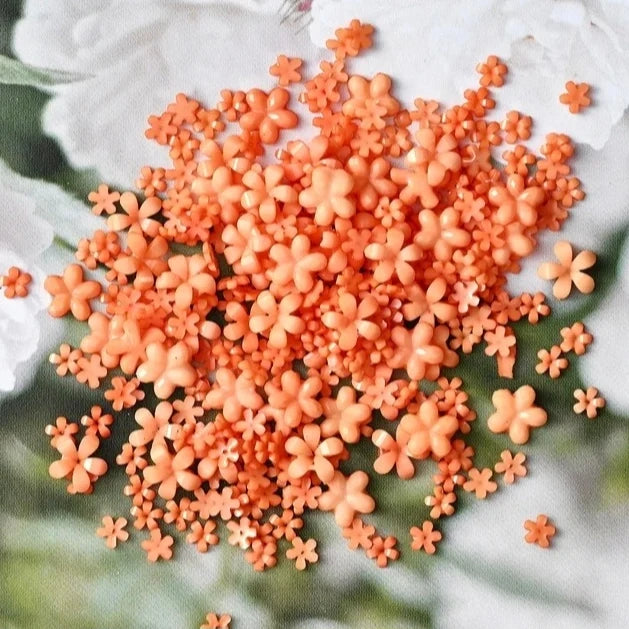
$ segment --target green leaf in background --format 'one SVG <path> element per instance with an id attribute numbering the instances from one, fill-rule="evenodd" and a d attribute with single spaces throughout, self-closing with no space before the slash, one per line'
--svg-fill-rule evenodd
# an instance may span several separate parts
<path id="1" fill-rule="evenodd" d="M 0 83 L 4 84 L 17 85 L 40 87 L 50 87 L 55 85 L 69 83 L 84 78 L 78 75 L 30 66 L 4 55 L 0 55 Z"/>

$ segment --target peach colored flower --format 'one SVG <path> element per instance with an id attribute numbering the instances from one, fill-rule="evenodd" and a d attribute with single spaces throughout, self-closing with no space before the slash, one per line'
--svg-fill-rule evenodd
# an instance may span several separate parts
<path id="1" fill-rule="evenodd" d="M 535 397 L 535 391 L 530 385 L 524 385 L 512 393 L 506 389 L 496 390 L 492 396 L 492 401 L 497 411 L 488 418 L 488 428 L 495 433 L 508 432 L 511 439 L 515 444 L 522 444 L 528 441 L 531 429 L 545 424 L 547 420 L 547 415 L 545 410 L 534 405 Z"/>
<path id="2" fill-rule="evenodd" d="M 328 489 L 319 498 L 319 508 L 324 511 L 334 511 L 336 524 L 344 528 L 351 524 L 356 513 L 371 513 L 375 508 L 375 501 L 365 490 L 369 481 L 368 475 L 362 471 L 356 471 L 346 478 L 341 472 L 336 471 L 332 480 L 328 484 Z"/>
<path id="3" fill-rule="evenodd" d="M 327 166 L 316 166 L 313 170 L 311 176 L 311 185 L 299 193 L 299 202 L 304 208 L 315 208 L 314 220 L 317 225 L 327 226 L 332 224 L 336 216 L 347 219 L 352 217 L 356 210 L 354 201 L 348 198 L 354 185 L 352 176 L 343 170 L 331 168 Z"/>
<path id="4" fill-rule="evenodd" d="M 558 299 L 564 299 L 569 296 L 573 284 L 582 293 L 589 294 L 594 290 L 595 284 L 593 278 L 583 271 L 595 265 L 596 256 L 593 252 L 585 250 L 574 256 L 571 244 L 566 241 L 558 241 L 554 247 L 554 252 L 560 263 L 545 262 L 538 269 L 538 275 L 542 278 L 548 280 L 555 280 L 553 287 L 553 294 Z"/>
<path id="5" fill-rule="evenodd" d="M 294 478 L 300 478 L 312 470 L 323 483 L 331 481 L 334 475 L 335 467 L 329 459 L 340 455 L 343 450 L 343 442 L 334 436 L 321 440 L 321 427 L 316 424 L 308 424 L 302 428 L 302 437 L 292 436 L 288 438 L 285 444 L 286 452 L 296 457 L 291 460 L 287 470 L 289 475 Z"/>
<path id="6" fill-rule="evenodd" d="M 91 313 L 90 300 L 99 296 L 101 292 L 101 285 L 93 280 L 84 281 L 82 268 L 77 264 L 70 264 L 65 270 L 62 276 L 51 275 L 47 277 L 44 283 L 44 287 L 53 297 L 48 310 L 53 317 L 63 317 L 69 310 L 76 319 L 82 321 L 87 320 Z"/>
<path id="7" fill-rule="evenodd" d="M 513 484 L 518 477 L 524 477 L 527 473 L 527 469 L 524 464 L 526 457 L 524 453 L 519 452 L 514 455 L 508 450 L 504 450 L 501 454 L 501 460 L 495 464 L 494 469 L 497 473 L 503 474 L 503 479 L 506 484 Z"/>
<path id="8" fill-rule="evenodd" d="M 108 468 L 107 464 L 103 459 L 90 456 L 99 448 L 99 439 L 93 435 L 86 435 L 80 441 L 78 447 L 72 437 L 68 436 L 61 437 L 57 442 L 55 447 L 61 455 L 61 459 L 52 463 L 49 467 L 49 475 L 55 479 L 68 478 L 72 481 L 68 488 L 69 493 L 90 493 L 93 480 L 105 474 Z"/>
<path id="9" fill-rule="evenodd" d="M 438 531 L 434 530 L 434 524 L 430 521 L 424 521 L 421 528 L 417 527 L 412 527 L 410 530 L 410 534 L 412 539 L 411 548 L 414 550 L 423 550 L 428 554 L 434 554 L 437 550 L 435 544 L 442 539 L 442 534 Z"/>
<path id="10" fill-rule="evenodd" d="M 585 413 L 589 419 L 593 419 L 598 415 L 598 410 L 605 407 L 605 399 L 598 395 L 598 390 L 594 387 L 589 387 L 585 392 L 581 389 L 574 390 L 574 396 L 577 401 L 573 407 L 574 412 L 578 414 Z"/>
<path id="11" fill-rule="evenodd" d="M 111 549 L 115 549 L 118 541 L 124 542 L 128 540 L 129 533 L 123 529 L 127 526 L 127 520 L 123 517 L 115 519 L 115 522 L 111 516 L 104 516 L 102 519 L 102 527 L 98 528 L 96 532 L 98 536 L 104 538 L 106 542 L 106 546 Z"/>
<path id="12" fill-rule="evenodd" d="M 418 459 L 424 459 L 433 454 L 438 458 L 442 458 L 447 455 L 451 448 L 451 438 L 458 429 L 458 422 L 455 416 L 449 415 L 440 415 L 437 404 L 432 400 L 425 400 L 420 406 L 417 413 L 410 413 L 403 416 L 398 426 L 396 434 L 397 440 L 408 439 L 406 449 L 409 455 Z"/>
<path id="13" fill-rule="evenodd" d="M 158 398 L 165 399 L 171 396 L 177 387 L 189 387 L 195 382 L 197 375 L 196 371 L 190 364 L 190 350 L 184 342 L 179 342 L 168 349 L 163 343 L 150 343 L 146 348 L 147 360 L 137 367 L 136 374 L 140 382 L 153 383 L 154 392 Z"/>
<path id="14" fill-rule="evenodd" d="M 321 317 L 323 324 L 339 333 L 338 340 L 339 347 L 345 351 L 352 349 L 356 346 L 359 336 L 373 342 L 380 336 L 381 330 L 379 326 L 368 318 L 374 315 L 379 309 L 376 299 L 370 295 L 365 297 L 358 304 L 355 296 L 350 293 L 343 293 L 338 296 L 338 309 L 341 311 L 331 310 L 323 313 Z"/>

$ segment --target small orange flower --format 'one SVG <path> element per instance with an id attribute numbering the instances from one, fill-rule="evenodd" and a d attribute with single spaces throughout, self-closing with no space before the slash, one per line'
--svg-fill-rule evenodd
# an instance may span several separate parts
<path id="1" fill-rule="evenodd" d="M 574 256 L 571 244 L 565 241 L 558 241 L 554 247 L 554 252 L 560 263 L 545 262 L 538 269 L 538 274 L 542 279 L 554 280 L 553 293 L 557 299 L 564 299 L 569 296 L 573 284 L 582 293 L 589 294 L 594 290 L 595 284 L 593 278 L 584 272 L 595 264 L 596 256 L 593 252 L 585 250 Z"/>
<path id="2" fill-rule="evenodd" d="M 150 535 L 149 539 L 142 541 L 141 546 L 147 553 L 147 561 L 154 563 L 160 559 L 169 560 L 172 558 L 173 553 L 171 548 L 174 542 L 173 538 L 169 535 L 163 536 L 159 528 L 155 528 L 150 531 Z"/>
<path id="3" fill-rule="evenodd" d="M 581 389 L 576 389 L 574 392 L 574 396 L 577 401 L 573 407 L 575 413 L 580 414 L 585 412 L 588 418 L 592 419 L 596 418 L 599 409 L 605 408 L 605 399 L 598 395 L 598 390 L 594 387 L 589 387 L 585 392 Z"/>
<path id="4" fill-rule="evenodd" d="M 336 523 L 343 528 L 349 526 L 352 522 L 356 513 L 371 513 L 375 508 L 375 501 L 365 490 L 370 478 L 364 471 L 356 471 L 346 478 L 341 472 L 336 471 L 332 480 L 328 484 L 328 490 L 319 497 L 319 508 L 324 511 L 334 511 Z"/>
<path id="5" fill-rule="evenodd" d="M 475 492 L 476 498 L 481 499 L 485 499 L 489 493 L 495 492 L 497 488 L 497 484 L 493 481 L 490 480 L 493 474 L 492 470 L 488 468 L 484 468 L 480 470 L 472 468 L 467 472 L 469 480 L 464 483 L 463 488 L 466 491 L 471 492 Z"/>
<path id="6" fill-rule="evenodd" d="M 72 422 L 68 422 L 67 417 L 60 416 L 56 418 L 55 424 L 50 424 L 45 427 L 45 432 L 50 438 L 50 443 L 53 448 L 56 448 L 58 442 L 64 437 L 71 437 L 77 433 L 78 433 L 79 428 L 78 424 Z"/>
<path id="7" fill-rule="evenodd" d="M 111 431 L 109 427 L 113 422 L 113 416 L 109 414 L 103 414 L 102 407 L 95 405 L 90 409 L 90 415 L 82 415 L 81 422 L 86 428 L 85 433 L 89 435 L 96 435 L 102 438 L 107 438 L 111 435 Z"/>
<path id="8" fill-rule="evenodd" d="M 312 539 L 309 539 L 304 542 L 300 537 L 297 536 L 291 540 L 292 547 L 286 551 L 286 557 L 295 560 L 295 565 L 298 570 L 304 570 L 308 564 L 318 562 L 318 555 L 315 551 L 317 544 L 316 540 Z"/>
<path id="9" fill-rule="evenodd" d="M 115 549 L 118 541 L 125 542 L 129 538 L 129 533 L 123 529 L 127 526 L 127 520 L 123 517 L 115 519 L 115 522 L 111 516 L 104 516 L 102 519 L 102 527 L 98 528 L 96 532 L 99 537 L 105 538 L 106 546 L 111 549 Z"/>
<path id="10" fill-rule="evenodd" d="M 502 63 L 498 57 L 494 55 L 491 55 L 487 57 L 486 61 L 478 64 L 476 70 L 481 76 L 480 81 L 480 85 L 485 87 L 492 85 L 499 87 L 504 84 L 504 76 L 507 72 L 507 67 Z"/>
<path id="11" fill-rule="evenodd" d="M 375 533 L 375 529 L 373 526 L 367 525 L 359 518 L 355 518 L 352 522 L 350 526 L 343 528 L 343 537 L 348 540 L 348 545 L 350 549 L 355 550 L 359 547 L 365 550 L 369 550 L 372 545 L 372 539 Z"/>
<path id="12" fill-rule="evenodd" d="M 538 374 L 542 374 L 548 372 L 549 376 L 554 379 L 558 378 L 563 370 L 568 367 L 568 361 L 565 357 L 561 357 L 561 348 L 555 344 L 550 350 L 542 349 L 539 351 L 537 355 L 540 360 L 535 369 Z"/>
<path id="13" fill-rule="evenodd" d="M 218 544 L 219 538 L 214 532 L 216 528 L 216 523 L 212 520 L 207 520 L 203 525 L 197 521 L 193 522 L 190 527 L 190 533 L 186 536 L 186 541 L 191 544 L 195 544 L 198 551 L 204 553 L 208 551 L 209 547 Z"/>
<path id="14" fill-rule="evenodd" d="M 560 346 L 561 350 L 565 352 L 572 351 L 577 355 L 581 355 L 585 353 L 587 346 L 592 342 L 593 338 L 591 334 L 586 331 L 582 322 L 575 322 L 572 326 L 562 328 L 560 332 L 563 340 Z"/>
<path id="15" fill-rule="evenodd" d="M 497 473 L 503 474 L 503 479 L 505 483 L 510 484 L 514 483 L 516 478 L 525 476 L 527 473 L 527 469 L 524 464 L 526 457 L 523 453 L 519 452 L 514 455 L 508 450 L 504 450 L 501 454 L 501 461 L 495 464 L 494 469 Z"/>
<path id="16" fill-rule="evenodd" d="M 28 287 L 32 280 L 31 274 L 23 271 L 15 266 L 13 266 L 8 269 L 7 274 L 0 277 L 1 284 L 4 289 L 4 294 L 6 298 L 11 299 L 16 297 L 25 298 L 28 294 Z"/>
<path id="17" fill-rule="evenodd" d="M 96 191 L 89 192 L 88 200 L 94 204 L 92 211 L 95 215 L 100 215 L 104 212 L 110 215 L 116 212 L 116 208 L 115 204 L 120 200 L 120 194 L 116 191 L 110 192 L 109 187 L 105 184 L 101 184 Z"/>
<path id="18" fill-rule="evenodd" d="M 550 541 L 556 532 L 556 528 L 550 521 L 548 517 L 540 514 L 537 517 L 536 521 L 528 520 L 525 521 L 524 526 L 528 532 L 524 538 L 527 543 L 535 543 L 543 548 L 548 548 L 550 545 Z"/>
<path id="19" fill-rule="evenodd" d="M 90 388 L 94 389 L 98 388 L 102 379 L 106 377 L 107 373 L 107 368 L 101 365 L 101 358 L 99 354 L 92 354 L 89 358 L 85 357 L 79 358 L 77 362 L 78 370 L 76 374 L 77 381 L 83 384 L 87 384 Z"/>
<path id="20" fill-rule="evenodd" d="M 141 382 L 136 378 L 126 380 L 124 377 L 118 376 L 111 379 L 112 388 L 104 392 L 104 398 L 111 402 L 114 410 L 119 411 L 125 408 L 130 408 L 145 397 L 145 392 L 138 388 Z"/>
<path id="21" fill-rule="evenodd" d="M 229 629 L 231 621 L 231 616 L 226 614 L 221 615 L 219 616 L 215 613 L 208 613 L 206 617 L 206 622 L 202 625 L 201 625 L 200 629 Z"/>
<path id="22" fill-rule="evenodd" d="M 336 39 L 330 39 L 326 41 L 326 46 L 329 50 L 333 50 L 337 59 L 341 60 L 347 57 L 353 57 L 358 55 L 361 50 L 371 47 L 371 36 L 374 30 L 372 26 L 367 24 L 362 24 L 358 19 L 353 19 L 350 23 L 348 27 L 335 30 Z"/>
<path id="23" fill-rule="evenodd" d="M 559 97 L 560 104 L 561 103 L 569 106 L 569 111 L 573 114 L 579 113 L 582 108 L 588 107 L 591 103 L 588 93 L 590 89 L 590 85 L 584 82 L 580 83 L 576 83 L 573 81 L 568 81 L 565 85 L 566 92 L 562 93 Z"/>
<path id="24" fill-rule="evenodd" d="M 378 567 L 383 568 L 387 566 L 389 561 L 394 561 L 398 559 L 400 554 L 398 550 L 395 548 L 397 544 L 397 539 L 391 535 L 384 538 L 380 536 L 375 536 L 372 540 L 372 545 L 366 552 L 367 556 L 375 560 Z"/>
<path id="25" fill-rule="evenodd" d="M 285 55 L 279 55 L 277 58 L 276 63 L 270 67 L 269 71 L 271 75 L 277 77 L 280 86 L 286 86 L 291 83 L 301 81 L 301 75 L 298 70 L 302 65 L 303 61 L 298 58 L 290 58 Z"/>
<path id="26" fill-rule="evenodd" d="M 67 375 L 68 373 L 75 374 L 78 372 L 79 368 L 77 361 L 84 355 L 80 349 L 74 349 L 68 344 L 65 343 L 60 346 L 58 354 L 51 353 L 49 357 L 49 362 L 54 365 L 56 365 L 56 371 L 58 375 L 63 376 Z"/>
<path id="27" fill-rule="evenodd" d="M 438 531 L 434 530 L 434 524 L 430 521 L 424 521 L 421 528 L 417 527 L 412 527 L 410 530 L 410 534 L 412 539 L 411 548 L 414 550 L 423 550 L 428 554 L 434 554 L 437 549 L 435 544 L 442 539 L 442 534 Z"/>

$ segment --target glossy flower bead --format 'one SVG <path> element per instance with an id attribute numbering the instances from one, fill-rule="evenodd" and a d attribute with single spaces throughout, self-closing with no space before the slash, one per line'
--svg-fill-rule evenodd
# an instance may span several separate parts
<path id="1" fill-rule="evenodd" d="M 276 88 L 267 94 L 259 89 L 253 89 L 247 92 L 246 99 L 249 110 L 240 117 L 239 124 L 246 131 L 258 131 L 262 143 L 272 144 L 278 141 L 280 130 L 291 129 L 297 125 L 298 119 L 294 112 L 286 108 L 290 97 L 290 93 L 283 88 Z"/>
<path id="2" fill-rule="evenodd" d="M 87 320 L 92 311 L 89 301 L 101 295 L 101 286 L 98 282 L 91 280 L 85 281 L 82 268 L 77 264 L 72 264 L 67 267 L 62 276 L 51 275 L 45 279 L 44 288 L 51 294 L 53 298 L 48 310 L 53 317 L 61 317 L 70 312 L 77 319 L 81 321 Z"/>
<path id="3" fill-rule="evenodd" d="M 366 514 L 372 512 L 375 508 L 375 501 L 365 490 L 370 479 L 365 472 L 359 471 L 353 473 L 348 477 L 337 471 L 332 479 L 328 484 L 328 489 L 319 497 L 319 508 L 325 511 L 334 511 L 336 523 L 343 528 L 349 526 L 353 520 L 356 513 Z"/>
<path id="4" fill-rule="evenodd" d="M 586 331 L 582 322 L 575 322 L 572 326 L 562 328 L 560 332 L 562 339 L 560 347 L 563 352 L 573 351 L 576 355 L 580 355 L 584 354 L 588 345 L 592 342 L 593 338 L 591 334 Z"/>
<path id="5" fill-rule="evenodd" d="M 543 515 L 538 515 L 535 521 L 530 520 L 526 520 L 523 527 L 528 531 L 525 537 L 525 542 L 532 544 L 536 544 L 542 548 L 548 548 L 552 539 L 556 533 L 556 529 L 547 516 Z"/>
<path id="6" fill-rule="evenodd" d="M 285 448 L 288 453 L 294 456 L 287 470 L 289 475 L 294 478 L 300 478 L 312 470 L 322 482 L 327 483 L 334 477 L 335 469 L 329 459 L 339 455 L 343 450 L 343 444 L 340 439 L 332 437 L 321 440 L 321 428 L 315 424 L 307 424 L 302 431 L 302 437 L 292 436 L 286 441 Z"/>
<path id="7" fill-rule="evenodd" d="M 147 382 L 152 383 L 156 395 L 161 399 L 166 399 L 174 392 L 177 387 L 186 387 L 192 385 L 196 377 L 196 372 L 190 364 L 190 351 L 184 342 L 180 342 L 168 349 L 162 343 L 150 343 L 146 348 L 147 360 L 138 366 L 136 374 L 140 382 Z"/>
<path id="8" fill-rule="evenodd" d="M 492 396 L 492 402 L 497 411 L 488 418 L 488 426 L 491 431 L 497 433 L 507 432 L 514 444 L 522 444 L 528 441 L 531 429 L 544 425 L 547 420 L 547 415 L 545 410 L 534 405 L 535 397 L 535 391 L 528 385 L 524 385 L 513 393 L 505 389 L 497 390 Z"/>
<path id="9" fill-rule="evenodd" d="M 559 263 L 546 262 L 539 267 L 538 274 L 542 279 L 554 280 L 553 293 L 557 299 L 564 299 L 569 296 L 573 284 L 581 293 L 590 294 L 594 289 L 595 284 L 592 277 L 584 272 L 596 263 L 596 255 L 590 251 L 582 251 L 574 257 L 572 246 L 567 241 L 558 241 L 553 248 Z"/>
<path id="10" fill-rule="evenodd" d="M 605 407 L 605 399 L 598 395 L 598 390 L 594 387 L 588 387 L 585 392 L 581 389 L 574 390 L 574 396 L 577 401 L 573 407 L 574 412 L 577 414 L 585 413 L 589 419 L 595 419 L 599 410 Z"/>
<path id="11" fill-rule="evenodd" d="M 86 435 L 80 441 L 78 447 L 73 437 L 65 436 L 59 439 L 54 446 L 61 455 L 61 459 L 52 463 L 49 467 L 49 473 L 51 477 L 56 479 L 67 478 L 71 480 L 67 491 L 71 493 L 89 493 L 92 488 L 92 482 L 106 473 L 108 468 L 107 464 L 103 459 L 92 456 L 99 447 L 99 439 L 93 435 Z"/>
<path id="12" fill-rule="evenodd" d="M 352 217 L 355 212 L 355 202 L 348 197 L 354 185 L 351 175 L 341 169 L 335 169 L 325 166 L 318 166 L 312 170 L 311 185 L 299 193 L 299 203 L 306 208 L 311 208 L 315 210 L 314 217 L 315 223 L 321 226 L 327 226 L 333 223 L 336 216 L 347 219 Z"/>
<path id="13" fill-rule="evenodd" d="M 289 58 L 284 55 L 279 55 L 277 58 L 276 63 L 271 66 L 269 70 L 271 75 L 277 77 L 280 86 L 286 86 L 291 83 L 301 81 L 301 76 L 299 72 L 299 69 L 303 63 L 301 59 L 295 58 Z"/>

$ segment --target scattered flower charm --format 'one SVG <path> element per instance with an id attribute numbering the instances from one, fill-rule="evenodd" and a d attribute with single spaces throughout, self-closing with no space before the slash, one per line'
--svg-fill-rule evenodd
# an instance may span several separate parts
<path id="1" fill-rule="evenodd" d="M 548 262 L 541 265 L 538 270 L 539 276 L 543 279 L 554 280 L 553 293 L 557 299 L 564 299 L 569 296 L 573 284 L 581 293 L 588 294 L 594 290 L 594 279 L 583 271 L 595 265 L 596 255 L 590 251 L 583 251 L 573 257 L 572 245 L 564 240 L 555 244 L 554 252 L 560 263 L 552 263 Z"/>
<path id="2" fill-rule="evenodd" d="M 200 629 L 229 629 L 231 621 L 231 615 L 225 614 L 219 616 L 214 613 L 208 613 L 206 617 L 206 622 L 201 625 Z"/>
<path id="3" fill-rule="evenodd" d="M 8 269 L 7 274 L 0 277 L 1 285 L 4 289 L 4 296 L 9 299 L 16 298 L 14 297 L 25 298 L 28 294 L 28 288 L 32 280 L 32 276 L 28 273 L 23 271 L 17 267 L 13 266 Z"/>
<path id="4" fill-rule="evenodd" d="M 573 81 L 568 81 L 565 85 L 566 92 L 560 95 L 559 100 L 562 104 L 569 106 L 570 113 L 575 114 L 579 113 L 582 108 L 590 107 L 591 101 L 588 95 L 590 85 L 586 83 L 576 83 Z"/>
<path id="5" fill-rule="evenodd" d="M 124 530 L 127 524 L 127 520 L 124 518 L 118 518 L 114 521 L 111 516 L 105 516 L 102 520 L 102 527 L 97 529 L 97 535 L 105 539 L 107 547 L 111 549 L 115 549 L 118 541 L 126 542 L 129 536 L 128 532 Z"/>
<path id="6" fill-rule="evenodd" d="M 572 408 L 577 415 L 585 412 L 588 418 L 592 419 L 596 418 L 599 410 L 605 407 L 605 399 L 599 396 L 597 388 L 589 387 L 585 392 L 581 389 L 574 390 L 574 396 L 577 401 Z"/>
<path id="7" fill-rule="evenodd" d="M 548 548 L 550 545 L 550 541 L 556 532 L 555 526 L 551 523 L 547 516 L 543 515 L 538 515 L 536 521 L 528 520 L 525 521 L 524 526 L 528 532 L 525 536 L 525 542 L 532 544 L 536 544 L 542 548 Z"/>
<path id="8" fill-rule="evenodd" d="M 523 453 L 519 452 L 514 455 L 508 450 L 504 450 L 501 454 L 501 461 L 495 464 L 494 469 L 497 473 L 503 474 L 503 481 L 507 484 L 513 484 L 518 477 L 524 477 L 527 473 L 527 469 L 524 464 L 526 457 Z"/>
<path id="9" fill-rule="evenodd" d="M 294 537 L 291 542 L 293 547 L 286 551 L 286 557 L 295 561 L 295 567 L 301 571 L 305 569 L 308 564 L 318 562 L 318 555 L 315 551 L 317 544 L 316 540 L 312 539 L 309 539 L 304 542 L 300 537 Z"/>
<path id="10" fill-rule="evenodd" d="M 434 554 L 437 550 L 436 545 L 442 538 L 442 534 L 438 531 L 434 530 L 433 522 L 429 521 L 425 521 L 421 528 L 417 527 L 412 527 L 410 530 L 410 534 L 412 539 L 411 548 L 414 550 L 423 550 L 428 554 Z"/>

